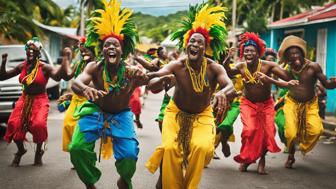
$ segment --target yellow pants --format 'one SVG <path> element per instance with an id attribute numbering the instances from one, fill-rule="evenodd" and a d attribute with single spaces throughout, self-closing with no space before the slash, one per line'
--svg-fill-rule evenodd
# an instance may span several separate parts
<path id="1" fill-rule="evenodd" d="M 162 183 L 163 189 L 196 189 L 200 181 L 203 168 L 211 161 L 214 152 L 215 130 L 215 125 L 211 107 L 206 108 L 202 113 L 196 115 L 196 118 L 192 125 L 192 133 L 189 147 L 188 164 L 185 171 L 185 176 L 182 169 L 183 153 L 182 148 L 178 145 L 177 138 L 180 127 L 176 118 L 176 116 L 180 111 L 172 99 L 168 105 L 164 116 L 162 132 L 162 145 L 157 148 L 147 163 L 146 166 L 151 173 L 154 173 L 160 165 L 162 160 Z"/>
<path id="2" fill-rule="evenodd" d="M 71 142 L 72 136 L 74 132 L 75 127 L 78 119 L 74 118 L 73 115 L 77 108 L 87 100 L 85 97 L 79 96 L 73 93 L 73 94 L 70 105 L 69 106 L 66 112 L 64 120 L 63 129 L 63 134 L 62 147 L 63 151 L 68 152 L 69 152 L 68 147 L 68 146 Z"/>
<path id="3" fill-rule="evenodd" d="M 323 127 L 321 119 L 318 113 L 319 109 L 318 104 L 318 99 L 316 98 L 308 102 L 304 103 L 300 103 L 296 101 L 292 98 L 286 95 L 285 101 L 284 108 L 283 108 L 285 116 L 285 136 L 287 140 L 287 147 L 290 148 L 297 143 L 299 144 L 299 148 L 304 154 L 310 151 L 314 147 L 323 131 Z M 302 111 L 306 114 L 300 115 L 300 111 Z M 302 120 L 304 124 L 299 124 Z"/>

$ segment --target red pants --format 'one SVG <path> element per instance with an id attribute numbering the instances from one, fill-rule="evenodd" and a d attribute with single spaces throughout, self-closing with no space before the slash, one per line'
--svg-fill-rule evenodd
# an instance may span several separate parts
<path id="1" fill-rule="evenodd" d="M 35 96 L 33 101 L 32 108 L 29 120 L 30 124 L 29 125 L 28 130 L 33 136 L 33 143 L 40 143 L 45 142 L 48 136 L 47 129 L 47 120 L 49 108 L 49 102 L 47 94 L 43 93 Z M 22 141 L 26 140 L 26 131 L 24 131 L 21 120 L 23 107 L 25 106 L 25 99 L 27 95 L 23 94 L 18 100 L 15 105 L 15 107 L 9 118 L 6 133 L 4 138 L 9 144 L 12 140 L 17 141 Z"/>
<path id="2" fill-rule="evenodd" d="M 136 88 L 131 97 L 131 98 L 129 102 L 129 106 L 131 107 L 131 111 L 136 115 L 139 115 L 141 112 L 141 102 L 140 100 L 141 90 L 138 86 L 138 88 Z"/>
<path id="3" fill-rule="evenodd" d="M 274 103 L 272 99 L 267 100 L 263 102 L 257 103 L 253 103 L 246 98 L 242 97 L 240 107 L 241 118 L 243 125 L 243 130 L 241 135 L 242 141 L 242 146 L 240 151 L 240 155 L 235 156 L 234 160 L 239 163 L 253 163 L 263 155 L 266 151 L 273 152 L 279 152 L 280 150 L 275 141 L 275 136 L 276 132 L 274 122 L 274 114 L 275 116 L 274 107 Z"/>

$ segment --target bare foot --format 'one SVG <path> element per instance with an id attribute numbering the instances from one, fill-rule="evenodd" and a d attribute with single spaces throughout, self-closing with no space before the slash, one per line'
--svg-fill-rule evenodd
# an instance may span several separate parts
<path id="1" fill-rule="evenodd" d="M 289 169 L 292 169 L 293 167 L 294 162 L 295 164 L 295 160 L 294 156 L 289 155 L 287 160 L 285 164 L 285 167 Z"/>
<path id="2" fill-rule="evenodd" d="M 120 178 L 119 178 L 117 182 L 117 185 L 119 189 L 128 189 L 128 185 L 125 181 L 124 179 Z"/>
<path id="3" fill-rule="evenodd" d="M 241 172 L 246 172 L 248 167 L 250 164 L 242 163 L 241 162 L 239 169 Z"/>
<path id="4" fill-rule="evenodd" d="M 258 174 L 263 175 L 267 175 L 268 174 L 265 170 L 265 157 L 263 157 L 259 160 L 258 169 Z"/>
<path id="5" fill-rule="evenodd" d="M 93 185 L 95 184 L 84 184 L 86 185 L 86 189 L 95 189 L 97 188 Z"/>
<path id="6" fill-rule="evenodd" d="M 43 164 L 42 159 L 42 155 L 43 157 L 44 151 L 42 150 L 38 151 L 36 151 L 34 160 L 34 164 L 32 165 L 37 166 L 42 166 Z"/>
<path id="7" fill-rule="evenodd" d="M 222 151 L 225 157 L 229 157 L 231 154 L 230 147 L 228 143 L 226 142 L 224 143 L 222 143 Z"/>
<path id="8" fill-rule="evenodd" d="M 161 173 L 157 181 L 156 185 L 156 189 L 162 189 L 162 176 Z"/>
<path id="9" fill-rule="evenodd" d="M 28 151 L 25 149 L 22 151 L 18 151 L 18 152 L 14 154 L 14 158 L 10 166 L 14 167 L 18 167 L 20 163 L 21 159 L 21 157 Z"/>

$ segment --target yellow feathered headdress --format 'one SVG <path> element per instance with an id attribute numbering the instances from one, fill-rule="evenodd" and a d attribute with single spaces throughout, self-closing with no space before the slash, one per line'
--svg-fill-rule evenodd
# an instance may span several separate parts
<path id="1" fill-rule="evenodd" d="M 97 40 L 103 41 L 110 37 L 113 37 L 119 40 L 123 47 L 123 57 L 125 58 L 129 53 L 134 51 L 135 43 L 137 39 L 137 34 L 135 24 L 131 21 L 132 11 L 131 9 L 125 8 L 121 9 L 121 1 L 117 0 L 112 0 L 108 2 L 107 0 L 103 0 L 104 5 L 104 9 L 99 9 L 94 11 L 92 15 L 93 15 L 89 20 L 88 27 L 89 33 L 88 31 L 88 36 L 87 43 L 93 46 L 97 46 Z"/>
<path id="2" fill-rule="evenodd" d="M 224 23 L 225 15 L 226 8 L 221 6 L 216 6 L 212 7 L 208 4 L 203 3 L 203 4 L 192 6 L 190 6 L 189 10 L 188 15 L 181 23 L 183 26 L 172 35 L 172 40 L 179 39 L 179 46 L 182 48 L 186 48 L 188 42 L 193 33 L 198 33 L 202 34 L 205 38 L 207 43 L 206 54 L 213 57 L 215 60 L 219 60 L 220 53 L 224 51 L 226 46 L 227 31 Z"/>

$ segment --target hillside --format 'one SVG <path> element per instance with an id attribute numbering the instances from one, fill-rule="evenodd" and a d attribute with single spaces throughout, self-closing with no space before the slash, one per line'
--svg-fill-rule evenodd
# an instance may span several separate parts
<path id="1" fill-rule="evenodd" d="M 165 16 L 161 16 L 157 17 L 151 15 L 143 14 L 139 12 L 134 14 L 134 20 L 137 26 L 139 32 L 139 36 L 145 36 L 151 38 L 156 42 L 160 42 L 163 40 L 177 28 L 178 26 L 179 21 L 186 15 L 186 11 L 179 11 L 179 12 Z"/>

